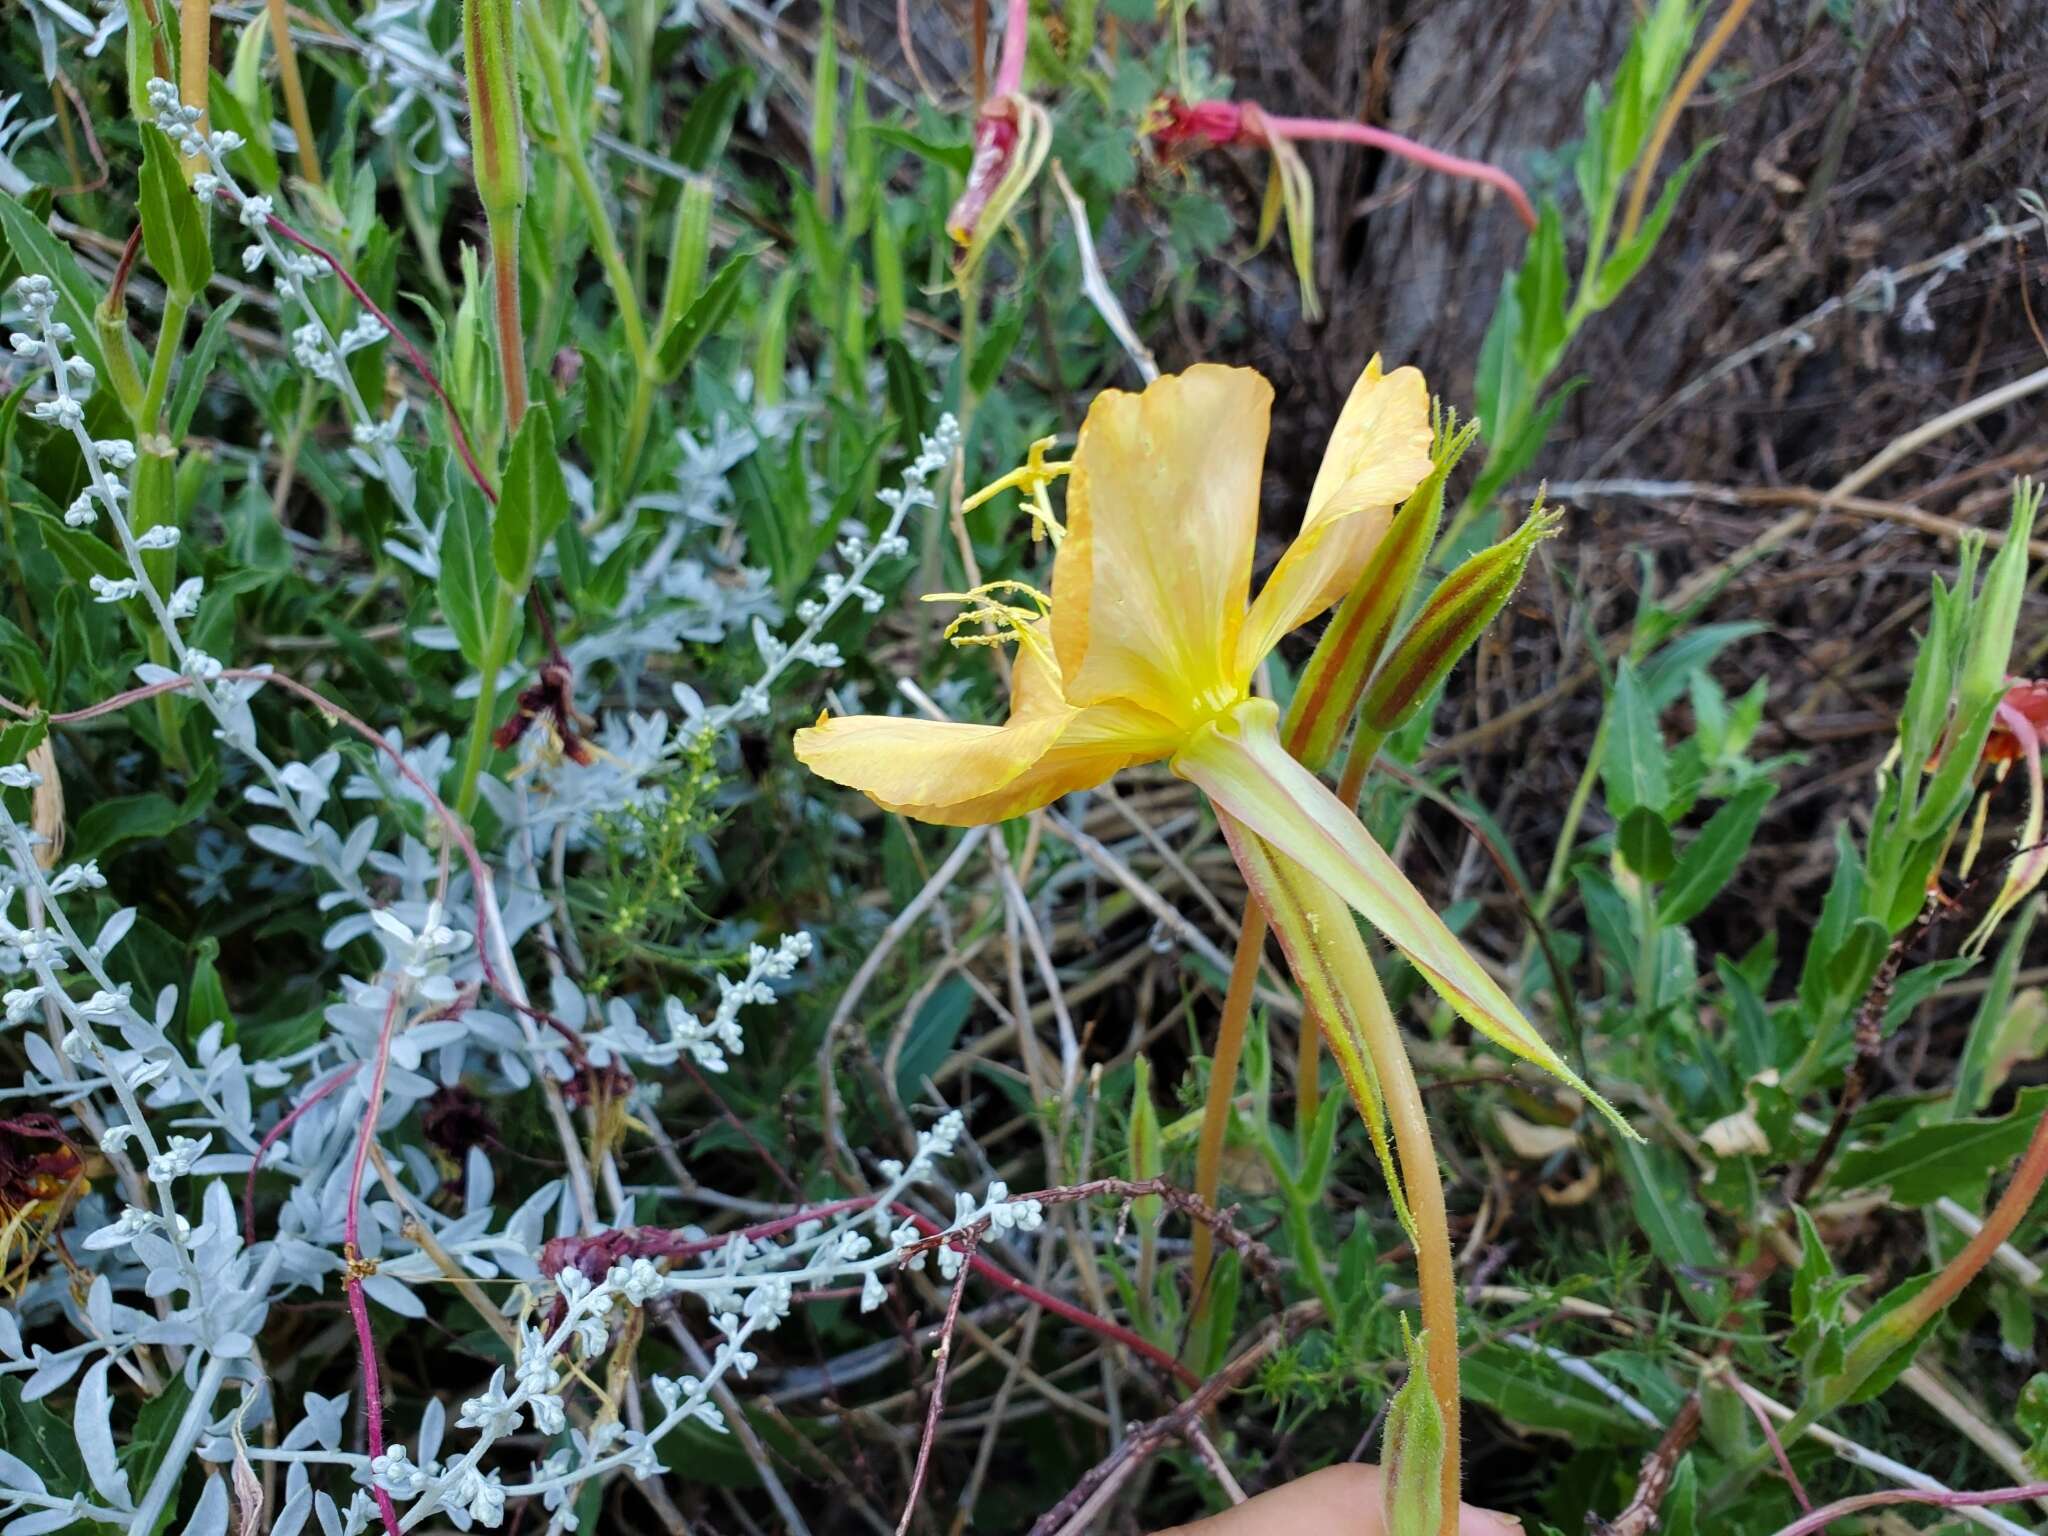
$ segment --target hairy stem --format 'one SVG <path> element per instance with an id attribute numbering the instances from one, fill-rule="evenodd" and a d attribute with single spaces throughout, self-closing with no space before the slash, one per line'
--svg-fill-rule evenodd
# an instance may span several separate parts
<path id="1" fill-rule="evenodd" d="M 495 317 L 507 420 L 508 437 L 518 431 L 528 405 L 525 353 L 521 316 L 519 272 L 520 215 L 517 210 L 490 218 Z"/>

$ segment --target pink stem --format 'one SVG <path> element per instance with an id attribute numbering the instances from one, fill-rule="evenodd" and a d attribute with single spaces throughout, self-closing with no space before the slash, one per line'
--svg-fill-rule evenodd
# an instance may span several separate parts
<path id="1" fill-rule="evenodd" d="M 1943 1508 L 1972 1508 L 2048 1498 L 2048 1482 L 1974 1492 L 1936 1492 L 1908 1489 L 1888 1490 L 1840 1499 L 1804 1516 L 1777 1531 L 1774 1536 L 1811 1536 L 1826 1529 L 1833 1521 L 1863 1510 L 1901 1504 L 1910 1504 Z"/>
<path id="2" fill-rule="evenodd" d="M 1259 119 L 1274 135 L 1291 140 L 1319 140 L 1349 142 L 1391 153 L 1435 172 L 1485 183 L 1498 189 L 1510 200 L 1522 222 L 1533 231 L 1538 221 L 1531 202 L 1517 181 L 1500 167 L 1439 151 L 1393 131 L 1346 120 L 1276 116 L 1259 110 Z"/>
<path id="3" fill-rule="evenodd" d="M 380 322 L 443 406 L 463 465 L 488 500 L 495 506 L 498 497 L 476 461 L 465 428 L 453 402 L 423 354 L 399 328 L 393 319 L 371 298 L 336 256 L 272 214 L 265 219 L 272 231 L 323 260 L 357 302 Z M 232 201 L 231 195 L 223 189 L 221 199 Z"/>
<path id="4" fill-rule="evenodd" d="M 1770 1415 L 1759 1398 L 1746 1384 L 1731 1375 L 1731 1381 L 1738 1395 L 1754 1416 L 1779 1466 L 1781 1472 L 1802 1510 L 1810 1513 L 1813 1509 L 1812 1501 L 1792 1465 L 1789 1457 Z"/>
<path id="5" fill-rule="evenodd" d="M 360 1061 L 345 1065 L 318 1084 L 302 1101 L 287 1112 L 261 1139 L 254 1155 L 245 1185 L 243 1201 L 244 1245 L 253 1246 L 257 1241 L 254 1206 L 257 1175 L 270 1149 L 301 1116 L 350 1079 L 360 1067 Z"/>
<path id="6" fill-rule="evenodd" d="M 1001 51 L 990 100 L 998 100 L 1020 89 L 1026 58 L 1028 38 L 1029 0 L 1008 0 Z"/>
<path id="7" fill-rule="evenodd" d="M 1014 1277 L 974 1250 L 967 1259 L 977 1273 L 1001 1289 L 1025 1297 L 1045 1309 L 1096 1334 L 1119 1343 L 1161 1367 L 1187 1386 L 1198 1387 L 1201 1380 L 1188 1367 L 1133 1331 Z M 946 1229 L 900 1202 L 891 1207 L 928 1236 L 936 1236 Z"/>
<path id="8" fill-rule="evenodd" d="M 372 1076 L 349 1184 L 345 1214 L 344 1285 L 349 1310 L 354 1323 L 360 1356 L 368 1453 L 372 1459 L 385 1454 L 380 1375 L 375 1339 L 359 1272 L 359 1210 L 363 1178 L 375 1134 L 388 1067 L 389 1052 L 403 994 L 394 987 L 385 1014 L 372 1064 Z M 398 1514 L 389 1492 L 373 1483 L 372 1489 L 389 1536 L 399 1536 Z"/>

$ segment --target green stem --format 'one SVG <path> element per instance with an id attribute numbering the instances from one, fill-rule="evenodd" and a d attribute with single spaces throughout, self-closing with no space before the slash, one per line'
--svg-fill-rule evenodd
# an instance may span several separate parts
<path id="1" fill-rule="evenodd" d="M 467 741 L 455 805 L 456 815 L 468 821 L 477 801 L 480 777 L 490 751 L 497 703 L 499 675 L 507 659 L 513 625 L 518 613 L 519 597 L 502 581 L 497 584 L 497 596 L 480 666 L 481 684 Z"/>
<path id="2" fill-rule="evenodd" d="M 191 300 L 168 293 L 149 375 L 134 423 L 138 432 L 155 432 L 168 392 L 172 370 L 178 354 Z"/>
<path id="3" fill-rule="evenodd" d="M 548 142 L 569 174 L 584 213 L 589 235 L 613 293 L 625 344 L 633 362 L 635 374 L 622 462 L 628 469 L 636 463 L 646 438 L 656 384 L 656 360 L 641 311 L 638 292 L 600 189 L 590 169 L 579 121 L 574 117 L 560 52 L 537 6 L 524 6 L 527 34 L 540 68 L 555 122 L 555 134 Z"/>

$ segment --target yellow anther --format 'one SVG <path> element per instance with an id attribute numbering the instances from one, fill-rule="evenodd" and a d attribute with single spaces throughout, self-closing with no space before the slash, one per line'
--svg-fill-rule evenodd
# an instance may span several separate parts
<path id="1" fill-rule="evenodd" d="M 1001 646 L 1014 640 L 1049 666 L 1054 665 L 1053 655 L 1038 626 L 1050 615 L 1051 597 L 1025 582 L 999 578 L 966 591 L 926 594 L 923 602 L 955 602 L 970 605 L 946 626 L 943 637 L 955 646 Z M 1032 606 L 1002 600 L 1005 594 L 1021 594 Z M 973 625 L 986 626 L 982 633 L 963 633 Z"/>
<path id="2" fill-rule="evenodd" d="M 1019 492 L 1022 508 L 1032 520 L 1034 542 L 1050 536 L 1056 547 L 1065 531 L 1053 510 L 1047 490 L 1050 483 L 1072 471 L 1072 460 L 1047 462 L 1045 454 L 1058 440 L 1049 435 L 1033 443 L 1028 451 L 1026 463 L 987 485 L 963 502 L 962 512 L 973 510 L 1002 492 L 1013 489 Z"/>

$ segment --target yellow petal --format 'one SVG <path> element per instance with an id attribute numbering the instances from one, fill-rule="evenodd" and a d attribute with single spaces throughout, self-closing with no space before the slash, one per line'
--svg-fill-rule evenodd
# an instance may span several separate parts
<path id="1" fill-rule="evenodd" d="M 1060 737 L 1065 719 L 1054 714 L 999 727 L 888 716 L 840 717 L 797 732 L 792 745 L 798 759 L 819 776 L 865 793 L 882 805 L 925 820 L 942 819 L 926 813 L 986 797 L 1004 789 L 1035 766 Z"/>
<path id="2" fill-rule="evenodd" d="M 1251 370 L 1204 365 L 1154 381 L 1140 395 L 1108 390 L 1095 398 L 1080 433 L 1066 502 L 1068 530 L 1055 562 L 1052 628 L 1068 700 L 1079 705 L 1121 699 L 1169 720 L 1192 723 L 1231 703 L 1242 691 L 1233 663 L 1247 594 L 1272 391 L 1264 379 Z"/>
<path id="3" fill-rule="evenodd" d="M 1357 579 L 1385 531 L 1393 511 L 1431 471 L 1431 428 L 1427 387 L 1420 371 L 1409 366 L 1384 375 L 1376 355 L 1354 386 L 1329 441 L 1300 534 L 1270 574 L 1240 634 L 1235 659 L 1239 677 L 1246 679 L 1281 637 L 1338 601 Z"/>

